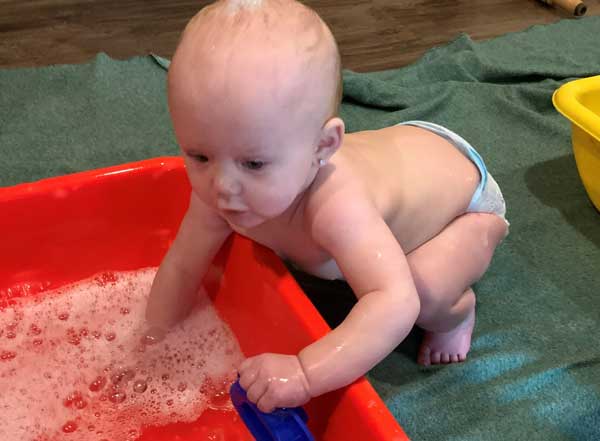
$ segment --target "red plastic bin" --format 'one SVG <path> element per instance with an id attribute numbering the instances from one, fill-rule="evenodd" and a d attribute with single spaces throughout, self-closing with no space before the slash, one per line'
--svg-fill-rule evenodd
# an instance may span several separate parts
<path id="1" fill-rule="evenodd" d="M 15 295 L 43 295 L 44 291 L 81 280 L 103 271 L 127 271 L 158 265 L 173 239 L 187 206 L 190 189 L 181 158 L 164 157 L 48 179 L 0 189 L 0 230 L 2 234 L 0 260 L 0 308 L 6 307 Z M 264 352 L 294 353 L 330 331 L 328 326 L 276 255 L 269 250 L 238 235 L 233 235 L 217 256 L 205 280 L 206 287 L 222 319 L 226 321 L 236 336 L 245 355 L 250 356 Z M 309 416 L 309 427 L 317 440 L 330 441 L 353 440 L 404 441 L 408 438 L 367 380 L 362 377 L 350 386 L 311 400 L 305 407 Z M 141 439 L 146 441 L 203 440 L 208 429 L 217 428 L 223 440 L 252 440 L 240 419 L 230 412 L 208 410 L 195 423 L 145 429 Z"/>

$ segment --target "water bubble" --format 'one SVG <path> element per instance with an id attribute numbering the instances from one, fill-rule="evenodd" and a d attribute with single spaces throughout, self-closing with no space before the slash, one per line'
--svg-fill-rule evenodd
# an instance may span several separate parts
<path id="1" fill-rule="evenodd" d="M 112 386 L 111 391 L 109 395 L 109 400 L 114 403 L 117 404 L 122 402 L 126 399 L 126 395 L 125 391 L 124 391 L 118 387 Z"/>
<path id="2" fill-rule="evenodd" d="M 106 382 L 106 378 L 102 376 L 98 376 L 89 386 L 89 390 L 93 392 L 97 392 L 99 391 L 105 386 Z"/>
<path id="3" fill-rule="evenodd" d="M 159 328 L 152 328 L 147 330 L 145 334 L 141 339 L 142 345 L 153 345 L 158 343 L 164 339 L 166 334 L 165 331 Z"/>
<path id="4" fill-rule="evenodd" d="M 222 410 L 231 409 L 231 404 L 229 394 L 224 390 L 217 392 L 210 397 L 209 403 L 209 407 L 214 410 Z"/>
<path id="5" fill-rule="evenodd" d="M 142 393 L 146 391 L 147 387 L 148 387 L 146 381 L 142 380 L 136 380 L 133 385 L 133 388 L 134 392 L 138 393 Z"/>
<path id="6" fill-rule="evenodd" d="M 111 375 L 111 382 L 116 385 L 120 384 L 121 382 L 126 383 L 133 379 L 135 375 L 134 371 L 130 369 L 126 368 L 119 368 L 115 373 Z"/>
<path id="7" fill-rule="evenodd" d="M 69 328 L 67 331 L 67 342 L 73 345 L 79 345 L 81 340 L 81 339 L 77 332 L 74 328 Z"/>
<path id="8" fill-rule="evenodd" d="M 29 333 L 31 335 L 37 335 L 41 334 L 42 330 L 35 324 L 31 324 L 30 326 Z"/>
<path id="9" fill-rule="evenodd" d="M 106 334 L 105 337 L 107 341 L 111 341 L 115 340 L 116 336 L 115 332 L 110 332 Z"/>
<path id="10" fill-rule="evenodd" d="M 12 351 L 7 351 L 5 350 L 0 353 L 0 361 L 7 361 L 12 359 L 16 357 L 16 352 Z"/>
<path id="11" fill-rule="evenodd" d="M 63 432 L 67 433 L 71 433 L 77 430 L 77 424 L 73 421 L 69 421 L 63 425 L 62 430 Z"/>
<path id="12" fill-rule="evenodd" d="M 80 391 L 74 391 L 68 395 L 63 401 L 63 405 L 66 407 L 73 407 L 77 409 L 81 409 L 86 408 L 87 404 Z"/>
<path id="13" fill-rule="evenodd" d="M 182 392 L 186 390 L 187 388 L 187 384 L 183 382 L 181 382 L 180 384 L 179 382 L 178 388 L 177 386 L 178 391 Z"/>
<path id="14" fill-rule="evenodd" d="M 102 287 L 106 286 L 109 282 L 114 284 L 118 279 L 115 273 L 105 272 L 96 277 L 94 280 L 98 286 Z"/>
<path id="15" fill-rule="evenodd" d="M 68 319 L 69 318 L 69 314 L 67 312 L 63 312 L 58 315 L 58 319 L 64 321 Z"/>

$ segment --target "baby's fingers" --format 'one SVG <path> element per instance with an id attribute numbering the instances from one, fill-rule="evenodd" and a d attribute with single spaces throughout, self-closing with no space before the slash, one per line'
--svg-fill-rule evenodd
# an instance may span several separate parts
<path id="1" fill-rule="evenodd" d="M 266 393 L 268 389 L 269 383 L 266 381 L 262 381 L 259 379 L 252 384 L 246 391 L 247 398 L 252 402 L 258 405 L 258 403 L 262 400 Z"/>
<path id="2" fill-rule="evenodd" d="M 265 393 L 256 403 L 257 407 L 263 412 L 268 413 L 272 412 L 275 409 L 274 400 L 270 398 L 268 393 Z"/>
<path id="3" fill-rule="evenodd" d="M 240 373 L 245 370 L 249 368 L 254 364 L 255 358 L 256 357 L 250 357 L 243 360 L 238 369 Z"/>
<path id="4" fill-rule="evenodd" d="M 247 391 L 250 387 L 256 380 L 258 375 L 258 366 L 254 362 L 254 358 L 248 358 L 241 364 L 238 371 L 240 378 L 239 382 L 242 388 Z"/>
<path id="5" fill-rule="evenodd" d="M 260 398 L 256 403 L 257 407 L 263 412 L 268 413 L 272 412 L 276 407 L 282 407 L 283 403 L 282 390 L 280 386 L 278 389 L 277 385 L 271 382 L 266 382 L 267 386 L 263 394 Z"/>

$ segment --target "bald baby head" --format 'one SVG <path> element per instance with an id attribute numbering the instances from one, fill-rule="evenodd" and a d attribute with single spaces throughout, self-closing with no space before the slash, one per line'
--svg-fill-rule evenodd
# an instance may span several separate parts
<path id="1" fill-rule="evenodd" d="M 188 23 L 174 57 L 169 74 L 169 94 L 187 97 L 225 106 L 228 112 L 251 112 L 258 106 L 274 106 L 279 109 L 278 114 L 294 119 L 309 118 L 313 125 L 322 125 L 328 118 L 337 115 L 341 98 L 341 66 L 338 48 L 328 27 L 313 10 L 294 0 L 220 0 L 203 9 Z"/>

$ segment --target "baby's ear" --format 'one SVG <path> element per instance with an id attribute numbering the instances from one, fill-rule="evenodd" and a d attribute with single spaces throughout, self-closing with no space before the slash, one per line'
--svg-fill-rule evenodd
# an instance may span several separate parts
<path id="1" fill-rule="evenodd" d="M 317 158 L 326 162 L 335 153 L 342 143 L 345 130 L 345 126 L 343 120 L 338 117 L 333 117 L 328 120 L 322 128 L 316 153 Z"/>

